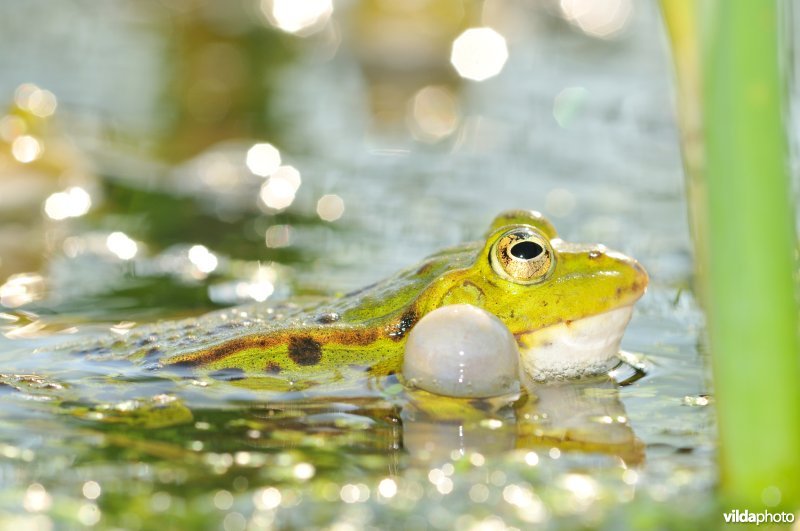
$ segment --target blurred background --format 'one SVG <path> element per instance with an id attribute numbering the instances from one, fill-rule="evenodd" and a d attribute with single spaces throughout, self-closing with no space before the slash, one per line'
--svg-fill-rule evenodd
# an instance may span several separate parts
<path id="1" fill-rule="evenodd" d="M 226 3 L 196 0 L 30 2 L 0 2 L 0 280 L 0 305 L 91 320 L 152 319 L 254 300 L 279 299 L 293 293 L 336 293 L 377 280 L 447 245 L 478 238 L 495 214 L 506 208 L 535 208 L 550 216 L 565 238 L 604 243 L 640 258 L 657 283 L 680 289 L 691 273 L 678 138 L 672 115 L 668 50 L 656 3 L 627 0 L 360 0 L 240 0 Z"/>

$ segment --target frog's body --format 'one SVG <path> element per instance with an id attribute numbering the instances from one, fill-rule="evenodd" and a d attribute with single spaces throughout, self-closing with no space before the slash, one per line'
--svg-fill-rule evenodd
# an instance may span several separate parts
<path id="1" fill-rule="evenodd" d="M 437 254 L 387 280 L 346 295 L 314 304 L 291 304 L 270 307 L 259 304 L 218 312 L 196 319 L 141 328 L 131 332 L 121 345 L 118 341 L 113 351 L 144 362 L 166 367 L 188 367 L 230 374 L 231 378 L 259 376 L 281 388 L 280 382 L 302 387 L 318 382 L 347 379 L 353 371 L 379 377 L 399 370 L 402 365 L 404 346 L 408 332 L 423 315 L 441 306 L 463 303 L 479 306 L 499 317 L 516 337 L 524 355 L 536 347 L 553 350 L 554 335 L 561 328 L 568 329 L 586 318 L 616 314 L 614 310 L 627 311 L 646 289 L 647 273 L 633 260 L 595 245 L 585 246 L 562 242 L 549 222 L 536 212 L 512 211 L 496 217 L 485 241 L 460 245 Z M 525 246 L 540 253 L 531 259 L 523 252 L 521 259 L 502 252 L 514 248 L 525 251 Z M 608 332 L 621 335 L 621 329 Z"/>

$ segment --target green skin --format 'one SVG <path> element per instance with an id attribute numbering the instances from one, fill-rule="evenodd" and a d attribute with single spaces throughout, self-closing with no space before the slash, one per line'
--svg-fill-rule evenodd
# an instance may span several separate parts
<path id="1" fill-rule="evenodd" d="M 440 252 L 386 280 L 338 298 L 307 305 L 290 304 L 270 307 L 260 303 L 215 313 L 200 318 L 145 327 L 132 331 L 122 344 L 113 345 L 114 351 L 144 362 L 158 362 L 166 368 L 186 367 L 226 373 L 256 383 L 259 388 L 302 389 L 319 383 L 344 382 L 363 376 L 380 377 L 400 371 L 407 334 L 417 321 L 431 311 L 442 306 L 463 303 L 479 306 L 500 318 L 523 346 L 531 343 L 537 330 L 559 323 L 570 322 L 632 304 L 644 293 L 648 279 L 645 270 L 634 260 L 596 245 L 584 246 L 562 242 L 551 224 L 537 212 L 519 210 L 504 213 L 494 219 L 485 241 L 464 244 Z M 503 278 L 494 271 L 489 259 L 493 243 L 508 229 L 522 224 L 533 228 L 550 241 L 555 255 L 555 265 L 544 281 L 526 286 Z"/>

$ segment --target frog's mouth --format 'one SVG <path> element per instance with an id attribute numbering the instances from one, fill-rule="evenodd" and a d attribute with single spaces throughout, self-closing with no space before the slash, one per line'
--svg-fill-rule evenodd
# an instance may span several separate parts
<path id="1" fill-rule="evenodd" d="M 607 371 L 613 358 L 617 355 L 622 337 L 633 311 L 633 304 L 596 315 L 573 321 L 563 322 L 517 336 L 519 346 L 521 367 L 536 381 L 573 378 Z"/>

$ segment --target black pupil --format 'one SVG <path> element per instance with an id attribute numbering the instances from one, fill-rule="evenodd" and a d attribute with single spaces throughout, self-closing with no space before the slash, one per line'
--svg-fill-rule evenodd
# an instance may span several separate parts
<path id="1" fill-rule="evenodd" d="M 528 241 L 524 241 L 516 244 L 511 247 L 510 252 L 514 257 L 525 260 L 534 258 L 540 255 L 544 250 L 542 246 L 534 242 Z"/>

